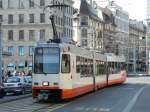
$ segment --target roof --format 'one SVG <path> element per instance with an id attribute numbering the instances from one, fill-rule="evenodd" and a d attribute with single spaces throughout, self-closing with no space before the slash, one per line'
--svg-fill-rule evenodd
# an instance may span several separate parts
<path id="1" fill-rule="evenodd" d="M 96 9 L 95 9 L 89 4 L 88 4 L 86 0 L 81 0 L 80 10 L 80 14 L 84 14 L 89 16 L 94 19 L 98 21 L 103 21 L 103 19 L 98 17 L 98 15 Z"/>
<path id="2" fill-rule="evenodd" d="M 105 14 L 110 17 L 112 16 L 112 11 L 106 7 L 104 8 L 100 7 L 100 8 L 104 14 Z"/>

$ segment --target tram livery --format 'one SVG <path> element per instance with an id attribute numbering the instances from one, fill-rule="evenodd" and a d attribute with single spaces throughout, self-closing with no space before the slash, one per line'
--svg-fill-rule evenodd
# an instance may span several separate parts
<path id="1" fill-rule="evenodd" d="M 69 44 L 61 43 L 41 43 L 36 46 L 36 47 L 34 51 L 33 60 L 33 75 L 32 90 L 32 94 L 33 98 L 44 99 L 49 99 L 54 98 L 61 99 L 61 100 L 73 98 L 86 93 L 91 92 L 110 85 L 123 83 L 126 79 L 126 73 L 124 63 L 125 63 L 125 59 L 124 57 L 116 56 L 112 54 L 103 54 L 73 45 Z"/>

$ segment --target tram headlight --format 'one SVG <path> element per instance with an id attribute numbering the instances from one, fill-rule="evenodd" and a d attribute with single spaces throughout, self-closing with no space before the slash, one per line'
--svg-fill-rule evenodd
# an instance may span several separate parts
<path id="1" fill-rule="evenodd" d="M 49 82 L 48 81 L 44 81 L 43 84 L 43 86 L 49 86 Z"/>

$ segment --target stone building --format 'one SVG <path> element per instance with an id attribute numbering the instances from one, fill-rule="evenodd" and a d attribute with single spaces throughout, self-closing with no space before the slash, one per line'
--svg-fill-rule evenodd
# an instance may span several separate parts
<path id="1" fill-rule="evenodd" d="M 51 22 L 49 19 L 50 14 L 50 10 L 48 8 L 44 10 L 45 6 L 49 5 L 50 4 L 66 4 L 71 6 L 66 8 L 58 7 L 60 8 L 55 8 L 55 13 L 54 11 L 55 17 L 55 23 L 59 38 L 65 37 L 72 38 L 73 31 L 72 30 L 72 21 L 73 9 L 72 4 L 73 6 L 73 1 L 71 0 L 0 0 L 0 19 L 4 20 L 3 21 L 2 24 L 3 44 L 3 49 L 8 52 L 12 54 L 12 56 L 4 61 L 4 69 L 7 70 L 12 70 L 16 69 L 18 71 L 25 70 L 27 71 L 32 69 L 32 57 L 33 49 L 37 42 L 46 42 L 48 39 L 53 38 L 53 33 L 52 29 Z"/>
<path id="2" fill-rule="evenodd" d="M 114 34 L 116 33 L 116 26 L 114 22 L 114 18 L 111 12 L 108 8 L 102 8 L 99 6 L 94 2 L 89 2 L 86 0 L 81 0 L 80 4 L 81 5 L 77 7 L 78 11 L 78 12 L 74 18 L 74 38 L 80 45 L 80 46 L 94 49 L 98 50 L 103 53 L 107 52 L 112 53 L 116 53 L 116 49 L 112 47 L 116 46 Z"/>
<path id="3" fill-rule="evenodd" d="M 129 16 L 128 11 L 127 13 L 124 9 L 123 11 L 123 8 L 118 5 L 113 1 L 111 1 L 107 7 L 111 10 L 115 18 L 115 23 L 117 26 L 116 31 L 117 29 L 116 36 L 115 34 L 118 48 L 118 53 L 119 55 L 123 55 L 126 56 L 126 60 L 128 60 L 128 47 L 129 31 Z"/>
<path id="4" fill-rule="evenodd" d="M 145 24 L 141 21 L 131 20 L 130 18 L 129 27 L 129 63 L 130 61 L 129 66 L 129 72 L 146 72 L 146 28 Z"/>

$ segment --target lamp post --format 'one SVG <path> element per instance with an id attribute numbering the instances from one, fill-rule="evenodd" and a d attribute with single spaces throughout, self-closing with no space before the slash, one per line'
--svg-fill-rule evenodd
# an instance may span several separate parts
<path id="1" fill-rule="evenodd" d="M 149 16 L 147 20 L 146 18 L 147 24 L 147 31 L 146 36 L 147 34 L 146 39 L 146 70 L 148 75 L 149 73 L 149 64 L 150 66 L 149 61 L 149 49 L 148 45 L 150 42 L 150 35 L 149 37 L 150 33 L 150 24 L 149 26 L 150 21 Z"/>
<path id="2" fill-rule="evenodd" d="M 2 20 L 0 20 L 0 86 L 2 83 L 2 29 L 1 28 L 2 24 Z"/>

